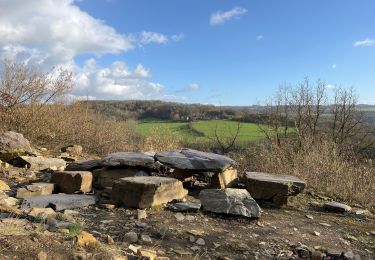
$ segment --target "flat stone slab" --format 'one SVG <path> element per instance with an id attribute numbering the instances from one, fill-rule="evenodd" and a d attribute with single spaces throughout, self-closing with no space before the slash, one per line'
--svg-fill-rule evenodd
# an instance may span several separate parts
<path id="1" fill-rule="evenodd" d="M 36 157 L 28 156 L 20 156 L 18 157 L 13 159 L 9 162 L 14 166 L 23 168 L 26 167 L 31 170 L 39 171 L 48 170 L 46 169 L 59 170 L 64 170 L 66 166 L 66 164 L 65 160 L 57 158 L 49 158 L 40 156 Z"/>
<path id="2" fill-rule="evenodd" d="M 90 192 L 92 190 L 93 176 L 91 172 L 87 171 L 60 171 L 62 172 L 57 171 L 52 173 L 51 178 L 51 182 L 56 184 L 57 189 L 61 192 L 70 194 L 79 192 L 86 193 Z"/>
<path id="3" fill-rule="evenodd" d="M 225 214 L 236 215 L 252 218 L 259 218 L 261 214 L 261 209 L 254 199 L 251 196 L 248 191 L 244 189 L 239 189 L 228 188 L 224 189 L 210 189 L 202 190 L 199 195 L 202 205 L 204 211 L 206 211 Z"/>
<path id="4" fill-rule="evenodd" d="M 140 176 L 138 177 L 129 177 L 120 179 L 114 182 L 112 190 L 112 200 L 120 202 L 126 207 L 137 208 L 147 208 L 165 204 L 173 200 L 178 200 L 184 198 L 188 192 L 183 188 L 182 183 L 176 179 L 164 177 L 151 176 L 147 177 Z"/>
<path id="5" fill-rule="evenodd" d="M 84 207 L 95 204 L 95 197 L 90 195 L 70 194 L 54 194 L 50 195 L 38 196 L 24 199 L 21 205 L 21 209 L 44 208 L 50 207 L 57 211 L 60 211 L 66 209 L 79 208 Z"/>
<path id="6" fill-rule="evenodd" d="M 82 161 L 78 161 L 74 162 L 68 164 L 65 170 L 70 171 L 93 171 L 93 170 L 101 168 L 101 160 L 86 160 Z"/>
<path id="7" fill-rule="evenodd" d="M 37 196 L 46 195 L 51 195 L 54 190 L 54 184 L 52 183 L 35 183 L 28 185 L 24 188 L 18 188 L 17 191 L 16 197 L 19 198 L 25 198 Z"/>
<path id="8" fill-rule="evenodd" d="M 294 196 L 298 194 L 303 191 L 306 185 L 305 182 L 294 176 L 274 174 L 258 172 L 247 172 L 244 180 L 246 188 L 254 199 L 272 201 L 276 205 L 283 205 L 287 204 L 288 196 Z"/>
<path id="9" fill-rule="evenodd" d="M 331 202 L 329 202 L 325 203 L 323 207 L 328 211 L 340 213 L 350 212 L 352 208 L 349 206 L 345 204 L 333 201 Z"/>
<path id="10" fill-rule="evenodd" d="M 147 167 L 153 165 L 155 161 L 154 157 L 150 154 L 146 153 L 134 152 L 117 152 L 108 155 L 102 158 L 101 163 L 102 166 L 107 167 Z"/>
<path id="11" fill-rule="evenodd" d="M 177 202 L 173 203 L 169 203 L 167 206 L 168 209 L 173 211 L 180 212 L 197 212 L 201 207 L 201 203 L 187 202 Z"/>
<path id="12" fill-rule="evenodd" d="M 156 153 L 155 156 L 156 160 L 165 165 L 170 167 L 174 169 L 184 170 L 199 171 L 208 171 L 219 172 L 224 170 L 235 164 L 235 161 L 228 157 L 219 154 L 203 152 L 191 149 L 183 149 L 179 151 L 173 151 Z"/>

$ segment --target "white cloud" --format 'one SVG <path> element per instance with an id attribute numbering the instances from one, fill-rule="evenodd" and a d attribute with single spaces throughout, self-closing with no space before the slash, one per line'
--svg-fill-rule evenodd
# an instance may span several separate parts
<path id="1" fill-rule="evenodd" d="M 129 38 L 124 35 L 117 33 L 115 29 L 105 24 L 103 21 L 96 19 L 80 9 L 75 5 L 73 0 L 43 0 L 33 1 L 13 0 L 11 1 L 0 1 L 0 45 L 1 55 L 6 57 L 11 56 L 15 58 L 28 56 L 28 60 L 43 63 L 49 66 L 53 66 L 57 64 L 71 64 L 74 57 L 81 54 L 90 53 L 97 55 L 101 55 L 107 53 L 117 53 L 130 50 L 134 46 Z"/>
<path id="2" fill-rule="evenodd" d="M 77 85 L 75 91 L 72 93 L 77 97 L 84 97 L 88 95 L 92 97 L 98 97 L 98 99 L 147 99 L 178 100 L 182 100 L 185 98 L 171 95 L 167 95 L 163 92 L 165 88 L 162 84 L 148 81 L 147 78 L 150 74 L 149 70 L 145 68 L 140 64 L 133 70 L 129 69 L 125 63 L 120 61 L 113 62 L 109 67 L 101 67 L 97 65 L 95 59 L 88 59 L 82 69 L 78 70 L 75 76 L 75 80 Z"/>
<path id="3" fill-rule="evenodd" d="M 356 41 L 353 45 L 356 47 L 366 47 L 370 46 L 375 45 L 375 39 L 365 38 L 367 39 Z"/>
<path id="4" fill-rule="evenodd" d="M 239 7 L 233 7 L 232 9 L 224 12 L 222 11 L 218 11 L 212 14 L 209 21 L 211 25 L 218 25 L 223 24 L 228 21 L 234 18 L 238 18 L 247 13 L 247 10 L 245 8 Z"/>
<path id="5" fill-rule="evenodd" d="M 258 35 L 257 37 L 256 35 L 256 40 L 258 40 L 258 41 L 263 39 L 265 37 L 262 35 Z"/>
<path id="6" fill-rule="evenodd" d="M 334 84 L 327 84 L 325 87 L 328 89 L 335 89 L 336 87 L 336 85 Z"/>
<path id="7" fill-rule="evenodd" d="M 332 64 L 332 69 L 336 69 L 337 68 L 337 64 Z"/>
<path id="8" fill-rule="evenodd" d="M 185 39 L 185 35 L 182 33 L 178 33 L 180 34 L 175 34 L 170 37 L 170 39 L 177 42 L 183 39 L 184 37 Z"/>
<path id="9" fill-rule="evenodd" d="M 93 98 L 104 99 L 108 98 L 115 99 L 156 99 L 179 100 L 184 98 L 165 94 L 165 88 L 162 84 L 148 81 L 151 72 L 139 63 L 135 69 L 131 69 L 122 61 L 113 62 L 109 67 L 101 67 L 97 65 L 97 59 L 103 54 L 119 54 L 130 50 L 138 46 L 152 43 L 163 44 L 171 40 L 176 41 L 183 39 L 183 34 L 177 34 L 169 36 L 154 32 L 145 32 L 124 35 L 117 32 L 113 27 L 81 10 L 75 4 L 75 0 L 36 0 L 32 1 L 16 0 L 0 0 L 0 58 L 9 58 L 24 61 L 48 70 L 54 67 L 63 67 L 74 71 L 76 86 L 72 94 L 76 98 Z M 75 62 L 76 57 L 83 54 L 93 55 L 96 59 L 88 59 L 82 67 Z"/>
<path id="10" fill-rule="evenodd" d="M 193 83 L 189 84 L 189 85 L 182 88 L 176 91 L 177 93 L 184 92 L 190 92 L 195 91 L 201 88 L 199 84 L 195 83 Z"/>

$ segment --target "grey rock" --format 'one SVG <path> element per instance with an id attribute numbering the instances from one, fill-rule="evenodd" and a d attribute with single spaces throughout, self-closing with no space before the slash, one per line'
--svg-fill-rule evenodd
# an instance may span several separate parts
<path id="1" fill-rule="evenodd" d="M 133 232 L 129 232 L 124 235 L 124 240 L 129 243 L 136 243 L 138 241 L 138 237 L 137 233 Z"/>
<path id="2" fill-rule="evenodd" d="M 83 146 L 77 145 L 68 145 L 70 146 L 63 147 L 61 148 L 61 152 L 65 152 L 69 154 L 69 155 L 78 156 L 82 155 L 83 148 L 81 147 Z"/>
<path id="3" fill-rule="evenodd" d="M 79 208 L 84 207 L 95 204 L 95 198 L 94 196 L 75 194 L 51 194 L 53 195 L 37 196 L 24 199 L 21 205 L 21 209 L 41 208 L 45 208 L 50 207 L 56 210 L 56 211 L 60 211 L 66 209 Z"/>
<path id="4" fill-rule="evenodd" d="M 351 207 L 345 204 L 333 201 L 334 202 L 329 202 L 325 203 L 323 207 L 328 211 L 342 213 L 349 212 L 351 211 Z"/>
<path id="5" fill-rule="evenodd" d="M 283 205 L 287 204 L 288 196 L 294 196 L 302 192 L 306 186 L 305 182 L 294 176 L 286 175 L 274 174 L 258 172 L 247 172 L 244 180 L 246 188 L 254 199 L 259 200 L 263 200 L 272 201 L 276 205 Z"/>
<path id="6" fill-rule="evenodd" d="M 68 164 L 66 168 L 67 171 L 93 171 L 93 170 L 101 168 L 101 163 L 100 165 L 101 160 L 82 160 L 84 161 L 79 161 L 73 162 Z"/>
<path id="7" fill-rule="evenodd" d="M 167 206 L 168 209 L 173 211 L 182 212 L 197 212 L 201 207 L 201 203 L 187 202 L 178 202 L 174 203 L 169 203 Z"/>
<path id="8" fill-rule="evenodd" d="M 107 167 L 140 167 L 147 167 L 153 165 L 155 161 L 153 156 L 150 155 L 145 153 L 135 152 L 117 152 L 108 155 L 101 159 L 101 165 Z"/>
<path id="9" fill-rule="evenodd" d="M 210 189 L 202 190 L 199 195 L 202 204 L 203 210 L 218 213 L 237 215 L 254 218 L 259 218 L 261 214 L 261 209 L 254 199 L 251 196 L 248 191 L 244 189 L 239 189 L 227 188 L 223 190 L 221 189 Z"/>
<path id="10" fill-rule="evenodd" d="M 205 240 L 201 238 L 198 238 L 195 243 L 202 246 L 205 245 Z"/>
<path id="11" fill-rule="evenodd" d="M 39 171 L 48 170 L 46 169 L 59 170 L 64 170 L 66 166 L 66 162 L 62 159 L 56 158 L 49 158 L 40 156 L 36 157 L 28 156 L 20 156 L 18 157 L 13 159 L 9 162 L 14 166 L 23 168 L 26 167 L 31 170 Z"/>
<path id="12" fill-rule="evenodd" d="M 96 188 L 103 189 L 107 187 L 112 187 L 114 181 L 121 179 L 121 178 L 139 176 L 148 176 L 144 171 L 133 168 L 110 168 L 104 167 L 106 168 L 98 169 L 93 171 L 94 178 L 95 180 L 94 185 Z"/>
<path id="13" fill-rule="evenodd" d="M 178 222 L 184 221 L 185 220 L 185 216 L 181 213 L 177 213 L 176 212 L 175 217 Z"/>
<path id="14" fill-rule="evenodd" d="M 235 164 L 235 161 L 228 157 L 219 154 L 203 152 L 191 149 L 183 149 L 179 151 L 175 151 L 163 152 L 155 154 L 156 160 L 165 165 L 170 167 L 174 169 L 196 171 L 208 171 L 219 172 L 224 170 Z"/>
<path id="15" fill-rule="evenodd" d="M 32 149 L 30 145 L 30 143 L 22 134 L 10 131 L 6 132 L 5 132 L 0 135 L 0 159 L 4 161 L 7 161 L 21 155 L 32 153 Z"/>

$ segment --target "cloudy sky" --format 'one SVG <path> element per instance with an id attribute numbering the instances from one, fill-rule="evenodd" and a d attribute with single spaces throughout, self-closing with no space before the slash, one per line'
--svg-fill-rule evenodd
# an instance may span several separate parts
<path id="1" fill-rule="evenodd" d="M 76 85 L 73 93 L 76 97 L 89 96 L 94 99 L 155 99 L 228 105 L 249 105 L 261 102 L 274 93 L 280 83 L 295 84 L 307 77 L 314 80 L 320 78 L 329 84 L 329 91 L 339 85 L 352 86 L 356 89 L 362 103 L 375 103 L 375 0 L 313 0 L 309 1 L 291 0 L 278 1 L 264 0 L 253 1 L 237 0 L 204 1 L 198 0 L 0 0 L 0 56 L 24 61 L 42 68 L 65 67 L 74 71 Z"/>

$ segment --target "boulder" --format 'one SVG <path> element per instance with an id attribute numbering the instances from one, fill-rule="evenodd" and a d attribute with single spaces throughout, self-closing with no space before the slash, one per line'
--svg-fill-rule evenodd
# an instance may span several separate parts
<path id="1" fill-rule="evenodd" d="M 32 153 L 32 149 L 30 145 L 30 143 L 22 134 L 10 131 L 3 133 L 0 136 L 0 159 L 4 161 L 7 161 L 16 157 L 20 155 L 23 155 L 28 153 Z"/>
<path id="2" fill-rule="evenodd" d="M 51 208 L 32 208 L 28 214 L 28 215 L 36 218 L 37 217 L 46 218 L 50 216 L 52 216 L 52 217 L 56 215 L 56 212 Z"/>
<path id="3" fill-rule="evenodd" d="M 51 194 L 53 195 L 48 195 L 25 198 L 22 203 L 21 206 L 22 209 L 43 208 L 50 207 L 57 211 L 60 211 L 66 209 L 80 208 L 95 204 L 95 196 L 76 194 Z"/>
<path id="4" fill-rule="evenodd" d="M 93 171 L 93 170 L 101 168 L 101 163 L 100 165 L 101 160 L 83 160 L 81 161 L 76 161 L 68 164 L 66 168 L 67 171 Z"/>
<path id="5" fill-rule="evenodd" d="M 202 190 L 199 195 L 202 204 L 203 210 L 216 213 L 222 213 L 226 214 L 237 215 L 252 218 L 259 218 L 261 214 L 261 209 L 254 199 L 251 196 L 248 191 L 244 189 L 239 189 L 227 188 L 225 189 L 210 189 Z"/>
<path id="6" fill-rule="evenodd" d="M 136 169 L 137 168 L 101 168 L 103 169 L 98 169 L 93 172 L 94 177 L 95 181 L 94 185 L 96 188 L 103 189 L 107 187 L 112 187 L 114 181 L 123 178 L 127 177 L 142 176 L 148 176 L 148 175 L 145 171 Z"/>
<path id="7" fill-rule="evenodd" d="M 70 194 L 79 192 L 86 193 L 90 192 L 92 189 L 93 176 L 91 172 L 87 171 L 63 171 L 59 172 L 53 172 L 51 176 L 51 182 L 56 184 L 56 186 L 60 192 L 66 193 Z"/>
<path id="8" fill-rule="evenodd" d="M 54 184 L 52 183 L 35 183 L 28 185 L 24 188 L 18 188 L 16 196 L 18 198 L 26 198 L 35 196 L 48 195 L 52 194 L 52 193 L 54 190 Z"/>
<path id="9" fill-rule="evenodd" d="M 68 153 L 69 155 L 78 156 L 82 155 L 83 148 L 81 147 L 83 146 L 77 145 L 72 145 L 64 147 L 61 148 L 61 152 Z"/>
<path id="10" fill-rule="evenodd" d="M 181 182 L 176 179 L 171 178 L 151 176 L 147 177 L 138 176 L 140 177 L 131 177 L 123 178 L 114 182 L 112 190 L 112 200 L 122 203 L 124 206 L 134 208 L 145 208 L 152 207 L 164 204 L 176 199 L 183 199 L 187 194 L 187 190 L 184 189 Z"/>
<path id="11" fill-rule="evenodd" d="M 18 157 L 13 159 L 9 162 L 14 166 L 23 168 L 25 167 L 31 170 L 39 171 L 48 170 L 46 169 L 59 170 L 64 170 L 66 166 L 66 162 L 62 159 L 56 158 L 49 158 L 40 156 L 36 157 L 28 156 L 20 156 Z"/>
<path id="12" fill-rule="evenodd" d="M 7 197 L 0 199 L 0 206 L 11 207 L 15 207 L 19 202 L 19 200 L 13 197 Z"/>
<path id="13" fill-rule="evenodd" d="M 303 191 L 306 185 L 305 182 L 294 176 L 274 174 L 257 172 L 247 172 L 244 180 L 246 188 L 254 199 L 259 200 L 271 201 L 274 205 L 279 206 L 286 205 L 288 201 L 288 196 L 294 196 L 298 194 Z"/>
<path id="14" fill-rule="evenodd" d="M 328 211 L 340 213 L 350 212 L 351 211 L 351 207 L 345 204 L 333 201 L 332 202 L 328 202 L 324 204 L 324 208 Z"/>
<path id="15" fill-rule="evenodd" d="M 203 152 L 191 149 L 183 149 L 179 151 L 175 151 L 163 152 L 155 154 L 156 160 L 165 165 L 170 167 L 174 169 L 186 170 L 199 172 L 203 171 L 207 171 L 220 172 L 230 167 L 235 164 L 235 161 L 225 156 L 213 153 Z"/>
<path id="16" fill-rule="evenodd" d="M 85 247 L 95 248 L 100 246 L 100 242 L 91 234 L 85 231 L 81 231 L 80 233 L 76 235 L 76 240 L 75 240 L 78 246 Z"/>
<path id="17" fill-rule="evenodd" d="M 147 153 L 135 152 L 117 152 L 108 155 L 102 158 L 101 163 L 102 166 L 107 167 L 146 167 L 151 166 L 153 165 L 155 161 L 153 156 Z"/>
<path id="18" fill-rule="evenodd" d="M 0 191 L 6 191 L 10 190 L 10 188 L 8 184 L 1 180 L 0 181 Z"/>

